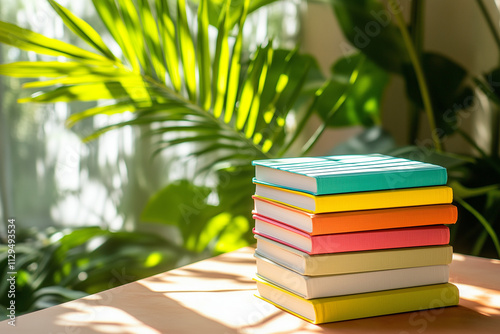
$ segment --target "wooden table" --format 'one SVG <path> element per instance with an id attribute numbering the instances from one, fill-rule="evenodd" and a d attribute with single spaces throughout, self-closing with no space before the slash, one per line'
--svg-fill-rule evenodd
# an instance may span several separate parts
<path id="1" fill-rule="evenodd" d="M 39 334 L 137 333 L 144 334 L 173 333 L 367 333 L 395 333 L 399 334 L 447 332 L 452 333 L 500 333 L 500 261 L 455 254 L 450 270 L 450 281 L 459 286 L 461 297 L 459 306 L 441 309 L 407 313 L 320 325 L 312 325 L 280 310 L 254 296 L 256 292 L 255 284 L 251 279 L 255 271 L 254 248 L 244 248 L 237 251 L 193 264 L 80 299 L 26 315 L 17 318 L 16 327 L 9 326 L 6 321 L 0 323 L 0 333 Z"/>

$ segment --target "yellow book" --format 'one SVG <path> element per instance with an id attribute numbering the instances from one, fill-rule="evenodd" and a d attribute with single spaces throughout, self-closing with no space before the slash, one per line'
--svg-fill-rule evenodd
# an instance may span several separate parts
<path id="1" fill-rule="evenodd" d="M 426 205 L 439 204 L 448 204 L 452 202 L 453 198 L 452 188 L 445 186 L 437 186 L 387 190 L 327 195 L 321 195 L 317 196 L 302 192 L 257 183 L 255 196 L 284 204 L 312 213 L 340 212 L 345 211 L 365 210 Z"/>
<path id="2" fill-rule="evenodd" d="M 448 283 L 381 291 L 307 300 L 262 279 L 255 278 L 260 296 L 257 296 L 286 311 L 315 324 L 340 321 L 384 315 L 438 308 L 457 305 L 459 301 L 459 292 L 457 287 L 452 284 Z"/>

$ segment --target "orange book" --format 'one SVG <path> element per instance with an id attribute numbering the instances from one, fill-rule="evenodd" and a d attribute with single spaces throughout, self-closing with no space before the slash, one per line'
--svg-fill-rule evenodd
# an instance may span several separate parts
<path id="1" fill-rule="evenodd" d="M 457 209 L 454 205 L 448 204 L 431 205 L 368 210 L 313 214 L 305 211 L 256 196 L 253 196 L 254 200 L 254 214 L 256 214 L 267 217 L 305 232 L 311 235 L 331 234 L 395 228 L 430 225 L 447 224 L 454 224 L 457 220 Z"/>

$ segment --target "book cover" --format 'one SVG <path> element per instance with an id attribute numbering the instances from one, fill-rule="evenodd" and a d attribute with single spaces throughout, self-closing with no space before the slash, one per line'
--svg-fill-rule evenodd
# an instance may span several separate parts
<path id="1" fill-rule="evenodd" d="M 389 229 L 322 235 L 317 235 L 313 236 L 297 229 L 262 216 L 254 215 L 255 223 L 254 233 L 268 238 L 310 254 L 319 254 L 360 251 L 369 250 L 441 245 L 448 244 L 450 235 L 448 227 L 441 225 L 436 225 Z"/>
<path id="2" fill-rule="evenodd" d="M 457 220 L 457 208 L 451 204 L 445 204 L 395 208 L 329 213 L 314 214 L 282 204 L 254 196 L 254 214 L 268 217 L 272 219 L 291 226 L 313 235 L 353 232 L 359 231 L 429 225 L 446 224 L 454 224 Z"/>
<path id="3" fill-rule="evenodd" d="M 296 295 L 262 279 L 256 278 L 257 286 L 261 299 L 267 301 L 281 309 L 312 323 L 316 324 L 340 321 L 407 312 L 446 307 L 458 305 L 459 301 L 459 292 L 457 287 L 451 283 L 447 283 L 406 288 L 332 297 L 312 299 L 308 300 Z"/>
<path id="4" fill-rule="evenodd" d="M 257 254 L 255 254 L 257 266 L 257 276 L 295 294 L 307 299 L 320 298 L 361 293 L 396 289 L 409 287 L 444 283 L 448 282 L 449 274 L 449 270 L 448 265 L 438 265 L 366 272 L 335 275 L 311 276 L 305 276 L 297 273 Z"/>
<path id="5" fill-rule="evenodd" d="M 255 235 L 257 242 L 256 254 L 263 256 L 281 265 L 302 275 L 307 275 L 311 276 L 340 274 L 384 270 L 413 267 L 450 264 L 452 260 L 453 248 L 449 245 L 431 246 L 364 251 L 315 255 L 311 255 L 296 249 L 258 235 Z"/>
<path id="6" fill-rule="evenodd" d="M 255 182 L 298 190 L 317 195 L 326 194 L 333 194 L 380 190 L 442 185 L 446 184 L 447 178 L 446 169 L 437 165 L 377 154 L 368 155 L 344 155 L 334 156 L 290 158 L 259 160 L 253 161 L 256 168 Z"/>
<path id="7" fill-rule="evenodd" d="M 438 186 L 414 188 L 391 190 L 386 190 L 341 194 L 315 196 L 307 193 L 271 186 L 260 184 L 256 184 L 256 197 L 270 200 L 312 213 L 322 213 L 379 209 L 399 207 L 418 206 L 440 204 L 450 204 L 453 199 L 452 189 L 447 186 Z"/>

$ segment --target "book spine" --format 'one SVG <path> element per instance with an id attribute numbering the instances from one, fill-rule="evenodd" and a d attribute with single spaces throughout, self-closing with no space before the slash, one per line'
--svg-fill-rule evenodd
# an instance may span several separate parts
<path id="1" fill-rule="evenodd" d="M 448 204 L 452 202 L 453 197 L 452 188 L 445 186 L 438 186 L 436 187 L 427 187 L 410 189 L 374 192 L 365 192 L 350 194 L 343 194 L 331 196 L 314 196 L 315 206 L 314 213 L 339 212 L 345 211 L 364 210 L 414 206 L 440 204 Z"/>
<path id="2" fill-rule="evenodd" d="M 401 289 L 399 293 L 393 293 L 379 292 L 363 294 L 361 298 L 343 298 L 333 299 L 327 302 L 320 303 L 321 299 L 317 299 L 318 302 L 314 303 L 314 307 L 317 315 L 314 323 L 323 323 L 368 317 L 430 309 L 458 305 L 459 299 L 459 292 L 457 287 L 449 283 L 440 284 L 423 287 Z"/>
<path id="3" fill-rule="evenodd" d="M 320 254 L 342 252 L 383 249 L 437 245 L 447 244 L 449 241 L 449 228 L 443 225 L 428 226 L 369 231 L 337 234 L 314 236 L 311 237 L 312 248 L 309 254 Z"/>
<path id="4" fill-rule="evenodd" d="M 457 220 L 457 209 L 454 205 L 448 204 L 442 204 L 438 205 L 433 205 L 385 209 L 344 212 L 336 214 L 321 214 L 313 215 L 311 219 L 312 228 L 311 235 L 322 235 L 326 234 L 354 232 L 372 230 L 406 227 L 432 225 L 442 224 L 446 225 L 451 224 L 455 224 Z"/>
<path id="5" fill-rule="evenodd" d="M 301 271 L 294 270 L 301 274 L 311 276 L 338 274 L 372 271 L 425 266 L 450 264 L 452 260 L 453 248 L 447 244 L 442 246 L 436 246 L 413 248 L 404 248 L 391 250 L 375 251 L 366 251 L 351 253 L 340 253 L 333 256 L 326 256 L 322 255 L 316 256 L 308 256 L 304 258 L 304 269 Z"/>

